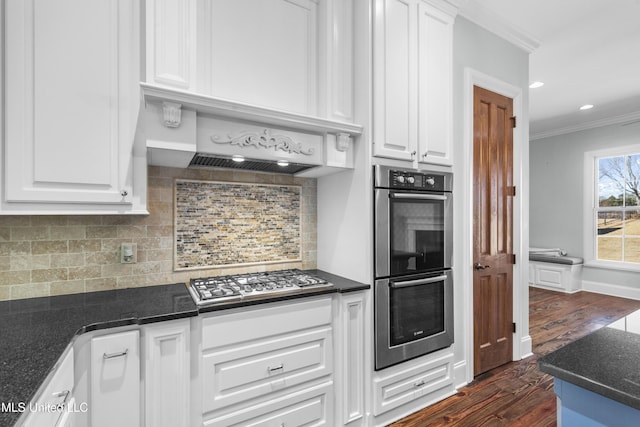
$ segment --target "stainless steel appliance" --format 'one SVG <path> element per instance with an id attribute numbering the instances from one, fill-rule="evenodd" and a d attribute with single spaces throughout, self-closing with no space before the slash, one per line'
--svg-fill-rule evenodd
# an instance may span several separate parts
<path id="1" fill-rule="evenodd" d="M 449 346 L 453 343 L 453 319 L 452 228 L 453 215 L 452 206 L 452 173 L 447 173 L 393 168 L 377 165 L 374 169 L 374 263 L 375 287 L 374 291 L 375 337 L 375 370 L 381 369 Z"/>
<path id="2" fill-rule="evenodd" d="M 267 298 L 281 294 L 301 293 L 314 288 L 332 286 L 332 284 L 317 276 L 297 269 L 242 274 L 190 279 L 189 290 L 197 305 L 205 305 L 253 299 Z"/>

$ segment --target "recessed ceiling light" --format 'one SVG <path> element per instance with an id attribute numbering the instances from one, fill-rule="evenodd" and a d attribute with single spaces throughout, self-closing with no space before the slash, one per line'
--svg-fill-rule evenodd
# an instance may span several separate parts
<path id="1" fill-rule="evenodd" d="M 544 83 L 539 81 L 535 81 L 529 85 L 529 88 L 533 89 L 541 87 L 545 84 Z"/>
<path id="2" fill-rule="evenodd" d="M 244 162 L 245 160 L 245 158 L 241 155 L 233 155 L 232 158 L 233 161 L 236 162 Z"/>
<path id="3" fill-rule="evenodd" d="M 590 109 L 594 107 L 594 105 L 590 104 L 586 104 L 582 106 L 578 109 L 582 110 L 586 110 Z"/>
<path id="4" fill-rule="evenodd" d="M 285 167 L 289 165 L 289 162 L 285 160 L 278 160 L 277 163 L 278 166 Z"/>

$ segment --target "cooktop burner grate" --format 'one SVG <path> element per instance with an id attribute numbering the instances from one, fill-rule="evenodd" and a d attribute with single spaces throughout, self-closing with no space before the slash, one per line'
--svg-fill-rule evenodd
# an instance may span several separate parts
<path id="1" fill-rule="evenodd" d="M 281 293 L 294 293 L 310 288 L 332 286 L 332 284 L 321 278 L 297 269 L 268 272 L 253 273 L 190 279 L 190 289 L 196 303 L 200 305 L 205 304 L 229 301 L 272 296 Z"/>

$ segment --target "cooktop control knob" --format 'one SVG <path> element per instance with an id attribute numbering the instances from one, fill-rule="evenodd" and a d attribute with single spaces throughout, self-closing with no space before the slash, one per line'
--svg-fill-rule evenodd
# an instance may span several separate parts
<path id="1" fill-rule="evenodd" d="M 397 178 L 397 182 L 402 183 L 406 182 L 405 181 L 405 177 L 401 175 L 398 175 Z"/>
<path id="2" fill-rule="evenodd" d="M 428 177 L 425 179 L 425 183 L 428 185 L 433 186 L 435 183 L 435 179 L 432 177 Z"/>
<path id="3" fill-rule="evenodd" d="M 412 176 L 408 176 L 406 179 L 406 180 L 409 184 L 413 184 L 415 182 L 415 178 Z"/>

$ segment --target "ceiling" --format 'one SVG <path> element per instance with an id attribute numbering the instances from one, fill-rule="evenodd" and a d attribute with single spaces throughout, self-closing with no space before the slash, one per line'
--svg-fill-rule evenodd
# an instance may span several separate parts
<path id="1" fill-rule="evenodd" d="M 545 86 L 530 90 L 530 137 L 534 139 L 567 133 L 609 124 L 640 121 L 640 0 L 460 0 L 461 15 L 530 51 L 530 82 L 543 81 Z M 595 105 L 591 110 L 580 111 L 579 107 L 586 104 Z"/>

